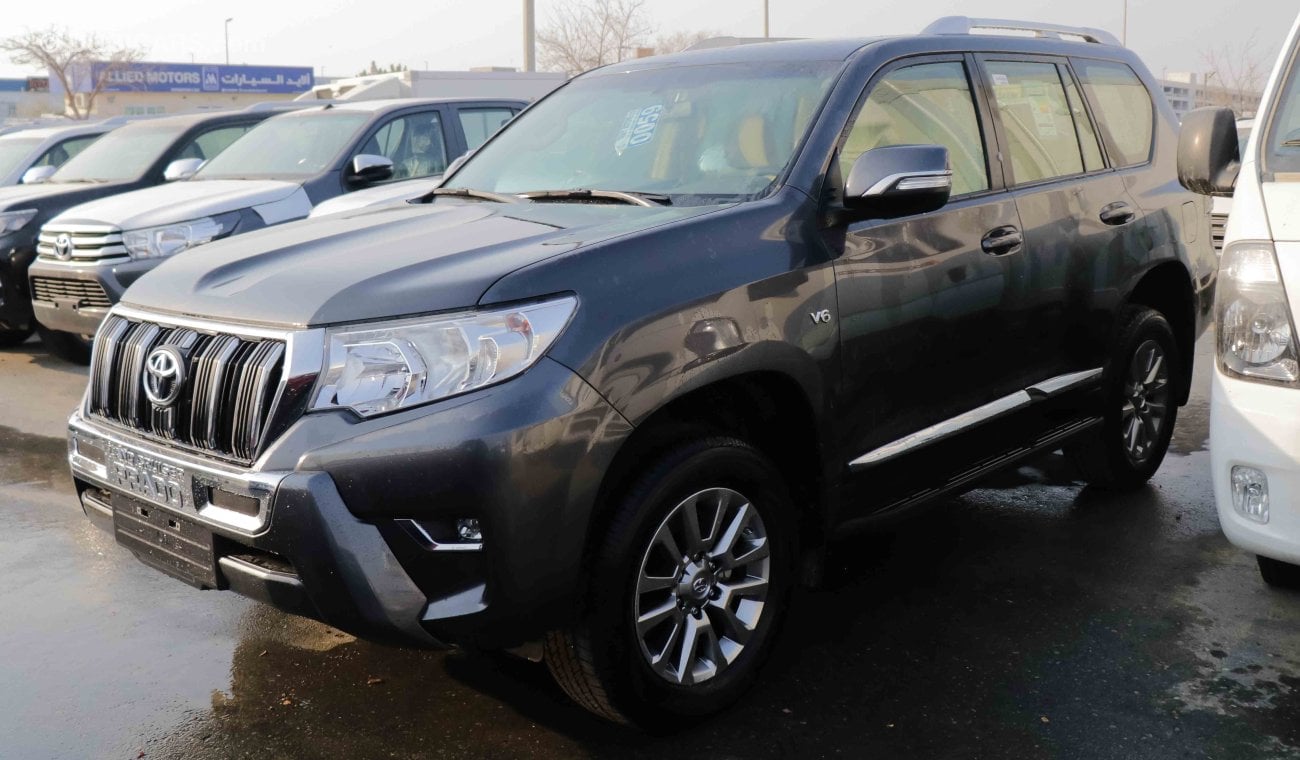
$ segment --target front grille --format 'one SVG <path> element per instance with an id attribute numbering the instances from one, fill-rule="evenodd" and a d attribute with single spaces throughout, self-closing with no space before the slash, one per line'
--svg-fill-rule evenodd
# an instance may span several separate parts
<path id="1" fill-rule="evenodd" d="M 1222 253 L 1226 233 L 1226 229 L 1228 218 L 1228 214 L 1211 214 L 1211 237 L 1216 253 Z"/>
<path id="2" fill-rule="evenodd" d="M 112 301 L 99 282 L 91 280 L 65 279 L 42 277 L 35 277 L 31 280 L 33 299 L 37 301 L 52 302 L 67 300 L 74 300 L 78 307 L 95 307 L 108 308 L 112 306 Z"/>
<path id="3" fill-rule="evenodd" d="M 123 233 L 115 227 L 94 225 L 47 225 L 41 228 L 38 238 L 37 253 L 41 258 L 50 259 L 85 261 L 94 261 L 128 257 L 128 252 L 123 243 Z M 57 244 L 61 235 L 66 235 L 70 246 L 66 251 L 67 256 L 60 256 Z"/>
<path id="4" fill-rule="evenodd" d="M 252 338 L 132 320 L 111 314 L 99 329 L 92 358 L 89 409 L 94 416 L 132 429 L 145 437 L 248 464 L 255 458 L 266 430 L 284 367 L 285 343 L 281 340 Z M 178 400 L 165 409 L 156 408 L 144 392 L 145 361 L 151 352 L 162 345 L 176 347 L 185 359 L 185 374 Z"/>

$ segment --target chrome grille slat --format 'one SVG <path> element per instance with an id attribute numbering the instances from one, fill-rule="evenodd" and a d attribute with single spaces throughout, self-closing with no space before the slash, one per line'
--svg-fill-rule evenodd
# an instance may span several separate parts
<path id="1" fill-rule="evenodd" d="M 128 252 L 123 243 L 123 232 L 115 227 L 104 225 L 70 225 L 43 226 L 38 236 L 37 251 L 38 255 L 45 258 L 56 259 L 55 242 L 61 233 L 68 235 L 72 244 L 71 259 L 85 261 L 129 256 Z"/>
<path id="2" fill-rule="evenodd" d="M 123 318 L 113 314 L 103 324 L 92 354 L 90 414 L 133 430 L 146 437 L 247 464 L 255 458 L 269 424 L 286 358 L 286 343 L 281 339 L 247 337 L 188 327 L 174 327 L 147 321 Z M 179 348 L 186 359 L 187 380 L 175 405 L 159 410 L 145 397 L 143 380 L 148 354 L 163 344 Z"/>
<path id="3" fill-rule="evenodd" d="M 1211 214 L 1211 237 L 1215 251 L 1221 253 L 1223 249 L 1226 235 L 1226 228 L 1228 221 L 1228 215 L 1224 214 Z"/>
<path id="4" fill-rule="evenodd" d="M 64 279 L 45 277 L 34 277 L 31 281 L 33 299 L 38 301 L 53 302 L 59 299 L 76 299 L 80 306 L 108 308 L 112 306 L 112 301 L 100 283 L 94 280 Z"/>

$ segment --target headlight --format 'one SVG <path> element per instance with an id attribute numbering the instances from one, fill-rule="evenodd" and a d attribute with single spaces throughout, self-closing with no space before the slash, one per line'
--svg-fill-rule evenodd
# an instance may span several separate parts
<path id="1" fill-rule="evenodd" d="M 327 330 L 327 357 L 312 405 L 313 409 L 349 408 L 365 417 L 434 401 L 501 382 L 524 371 L 542 356 L 566 326 L 578 303 L 572 296 L 505 309 L 333 328 Z"/>
<path id="2" fill-rule="evenodd" d="M 123 243 L 133 259 L 164 258 L 231 233 L 239 220 L 238 211 L 215 217 L 207 217 L 171 225 L 127 231 L 123 235 Z"/>
<path id="3" fill-rule="evenodd" d="M 1218 344 L 1221 364 L 1227 372 L 1249 379 L 1290 385 L 1300 379 L 1300 367 L 1288 301 L 1272 244 L 1260 242 L 1243 242 L 1229 247 L 1223 254 L 1218 285 L 1217 304 Z"/>
<path id="4" fill-rule="evenodd" d="M 37 215 L 37 210 L 33 209 L 23 210 L 4 212 L 0 212 L 0 234 L 6 234 L 20 230 L 30 222 Z"/>

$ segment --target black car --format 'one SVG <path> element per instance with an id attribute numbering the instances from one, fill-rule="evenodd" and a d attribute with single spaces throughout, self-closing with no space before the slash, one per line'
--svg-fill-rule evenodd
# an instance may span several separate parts
<path id="1" fill-rule="evenodd" d="M 66 162 L 46 182 L 0 188 L 0 347 L 21 344 L 37 329 L 28 284 L 28 270 L 37 256 L 37 239 L 41 225 L 67 208 L 96 199 L 162 183 L 174 178 L 185 159 L 207 160 L 217 155 L 252 126 L 279 112 L 275 109 L 251 109 L 246 111 L 184 115 L 138 121 L 111 131 Z M 42 337 L 56 352 L 70 356 L 89 352 L 81 337 L 42 330 Z M 79 289 L 75 284 L 69 289 L 48 296 L 91 306 L 109 306 L 105 293 Z M 121 246 L 121 236 L 95 239 L 99 246 Z"/>
<path id="2" fill-rule="evenodd" d="M 317 203 L 378 183 L 436 176 L 445 171 L 451 158 L 475 148 L 527 104 L 516 100 L 450 100 L 400 99 L 347 102 L 291 111 L 260 123 L 218 157 L 210 157 L 184 182 L 175 182 L 78 204 L 57 215 L 40 229 L 37 260 L 29 269 L 35 315 L 44 335 L 54 335 L 52 347 L 66 359 L 83 363 L 89 360 L 89 341 L 106 312 L 128 286 L 162 260 L 214 240 L 306 217 Z M 77 295 L 92 293 L 96 303 Z"/>
<path id="3" fill-rule="evenodd" d="M 551 671 L 576 702 L 610 719 L 663 728 L 718 710 L 741 696 L 770 651 L 795 586 L 814 577 L 828 543 L 885 522 L 1037 453 L 1065 447 L 1094 486 L 1124 489 L 1142 485 L 1160 465 L 1189 386 L 1194 341 L 1205 327 L 1216 279 L 1206 203 L 1177 184 L 1175 118 L 1143 63 L 1103 32 L 948 18 L 915 37 L 754 44 L 620 63 L 576 78 L 516 118 L 420 202 L 287 224 L 173 258 L 136 283 L 99 330 L 85 404 L 70 420 L 70 459 L 84 510 L 144 562 L 201 588 L 230 589 L 371 638 L 505 650 L 540 641 Z M 988 23 L 1025 27 L 1037 36 L 970 34 Z"/>

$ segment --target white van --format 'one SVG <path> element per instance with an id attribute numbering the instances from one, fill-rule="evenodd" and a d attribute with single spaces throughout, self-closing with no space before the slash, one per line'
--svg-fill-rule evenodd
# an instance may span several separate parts
<path id="1" fill-rule="evenodd" d="M 1223 532 L 1232 543 L 1257 555 L 1263 580 L 1272 585 L 1300 588 L 1300 355 L 1295 327 L 1300 293 L 1300 22 L 1298 18 L 1267 86 L 1251 138 L 1240 152 L 1232 113 L 1225 109 L 1203 109 L 1188 115 L 1183 124 L 1179 154 L 1179 179 L 1191 190 L 1220 197 L 1231 194 L 1234 202 L 1225 235 L 1216 293 L 1217 357 L 1212 389 L 1210 446 L 1215 497 Z"/>

